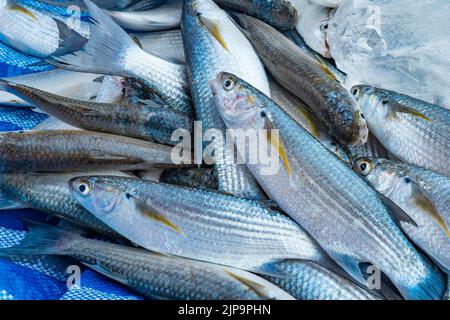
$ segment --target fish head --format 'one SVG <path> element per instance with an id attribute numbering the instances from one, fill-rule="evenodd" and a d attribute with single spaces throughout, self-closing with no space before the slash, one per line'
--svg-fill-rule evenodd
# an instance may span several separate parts
<path id="1" fill-rule="evenodd" d="M 93 214 L 98 218 L 102 219 L 103 217 L 122 212 L 133 212 L 128 210 L 132 210 L 133 203 L 128 199 L 125 185 L 120 177 L 96 176 L 84 176 L 72 178 L 69 182 L 69 187 L 74 198 L 87 210 Z"/>
<path id="2" fill-rule="evenodd" d="M 312 4 L 307 6 L 303 12 L 300 12 L 300 16 L 296 28 L 303 38 L 305 42 L 310 48 L 327 58 L 331 58 L 330 49 L 327 43 L 326 39 L 329 22 L 330 9 L 318 5 Z"/>
<path id="3" fill-rule="evenodd" d="M 366 119 L 369 123 L 376 120 L 381 120 L 388 115 L 388 107 L 386 102 L 388 101 L 388 97 L 383 93 L 378 91 L 377 88 L 367 85 L 356 85 L 351 88 L 351 93 L 355 98 L 357 100 Z"/>
<path id="4" fill-rule="evenodd" d="M 226 72 L 220 72 L 216 78 L 209 81 L 213 96 L 214 104 L 218 109 L 221 116 L 228 127 L 234 129 L 264 128 L 264 124 L 262 114 L 264 114 L 264 108 L 259 105 L 254 93 L 247 87 L 245 82 L 234 75 Z"/>
<path id="5" fill-rule="evenodd" d="M 399 182 L 402 178 L 402 175 L 398 167 L 393 163 L 386 159 L 381 158 L 361 157 L 354 162 L 353 167 L 354 171 L 370 184 L 375 189 L 383 195 L 388 196 L 394 192 L 397 187 Z"/>

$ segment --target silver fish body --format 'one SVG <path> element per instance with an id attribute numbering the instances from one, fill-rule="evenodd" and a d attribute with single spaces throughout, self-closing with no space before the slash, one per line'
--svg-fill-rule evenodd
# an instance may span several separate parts
<path id="1" fill-rule="evenodd" d="M 133 242 L 149 250 L 204 261 L 230 266 L 246 270 L 264 273 L 271 272 L 270 263 L 286 259 L 302 259 L 332 265 L 331 261 L 315 242 L 292 219 L 257 202 L 212 191 L 133 179 L 116 177 L 85 176 L 72 179 L 69 183 L 73 196 L 83 207 L 112 228 Z"/>
<path id="2" fill-rule="evenodd" d="M 235 76 L 221 72 L 211 84 L 217 105 L 225 122 L 230 128 L 255 129 L 265 128 L 267 123 L 279 130 L 278 154 L 281 159 L 277 170 L 266 172 L 264 165 L 247 163 L 247 165 L 270 198 L 276 201 L 280 208 L 298 222 L 341 267 L 363 285 L 367 284 L 361 267 L 365 264 L 374 265 L 389 278 L 406 299 L 442 299 L 444 287 L 443 275 L 426 257 L 419 253 L 407 239 L 391 217 L 389 212 L 379 198 L 378 194 L 341 161 L 332 156 L 324 147 L 266 96 Z"/>
<path id="3" fill-rule="evenodd" d="M 182 64 L 186 63 L 185 62 L 185 58 L 183 42 L 181 32 L 179 29 L 166 31 L 152 32 L 141 34 L 135 34 L 140 43 L 144 51 L 148 53 L 166 60 L 171 61 Z"/>
<path id="4" fill-rule="evenodd" d="M 367 291 L 346 278 L 315 263 L 307 261 L 295 261 L 291 260 L 277 263 L 276 268 L 283 271 L 289 276 L 285 277 L 277 277 L 263 276 L 268 280 L 292 295 L 299 300 L 380 300 L 377 296 Z"/>
<path id="5" fill-rule="evenodd" d="M 224 139 L 226 128 L 217 110 L 213 107 L 212 94 L 208 83 L 219 71 L 228 70 L 238 74 L 269 95 L 269 85 L 264 69 L 254 49 L 228 15 L 211 0 L 189 0 L 184 3 L 182 22 L 182 32 L 192 92 L 197 119 L 202 122 L 202 134 L 209 130 L 218 130 Z M 216 143 L 209 143 L 216 148 L 215 171 L 220 190 L 239 196 L 260 199 L 265 197 L 249 171 L 244 165 L 234 164 L 234 159 L 230 159 L 230 151 L 228 147 L 220 146 Z M 196 159 L 203 159 L 202 146 L 197 146 Z"/>
<path id="6" fill-rule="evenodd" d="M 157 104 L 142 104 L 102 103 L 77 100 L 67 98 L 22 85 L 0 80 L 0 89 L 13 93 L 37 107 L 41 110 L 71 125 L 88 130 L 116 134 L 146 140 L 155 141 L 165 144 L 175 144 L 176 141 L 171 140 L 172 133 L 179 128 L 190 132 L 192 131 L 192 123 L 188 115 L 176 111 L 168 107 L 162 107 Z"/>
<path id="7" fill-rule="evenodd" d="M 68 183 L 69 179 L 88 173 L 86 172 L 74 172 L 72 173 L 30 174 L 0 174 L 0 189 L 9 196 L 31 208 L 36 209 L 71 222 L 86 229 L 117 238 L 122 237 L 81 206 L 71 195 Z M 130 176 L 120 172 L 113 172 L 96 172 L 100 175 L 102 174 Z"/>
<path id="8" fill-rule="evenodd" d="M 450 272 L 450 233 L 449 229 L 450 223 L 450 178 L 427 169 L 422 168 L 407 164 L 381 159 L 364 157 L 357 160 L 354 166 L 356 171 L 378 191 L 391 200 L 412 218 L 416 226 L 409 221 L 400 221 L 400 224 L 407 235 L 446 270 Z"/>
<path id="9" fill-rule="evenodd" d="M 123 28 L 129 30 L 136 32 L 145 32 L 166 30 L 170 30 L 179 27 L 181 17 L 181 13 L 183 1 L 181 0 L 169 0 L 168 2 L 156 8 L 146 11 L 109 11 L 108 13 L 111 18 Z"/>
<path id="10" fill-rule="evenodd" d="M 450 165 L 448 159 L 450 152 L 450 111 L 435 105 L 395 92 L 364 85 L 357 85 L 352 88 L 352 93 L 356 96 L 362 107 L 372 134 L 383 144 L 386 149 L 396 157 L 406 162 L 436 171 L 450 177 Z"/>
<path id="11" fill-rule="evenodd" d="M 10 248 L 0 249 L 0 256 L 7 256 L 50 254 L 72 256 L 91 268 L 121 283 L 130 287 L 149 298 L 166 299 L 201 300 L 228 299 L 237 299 L 241 300 L 254 299 L 294 299 L 290 295 L 263 279 L 250 273 L 237 269 L 181 258 L 163 255 L 140 249 L 84 238 L 76 234 L 55 227 L 34 222 L 28 222 L 29 231 L 26 237 L 20 244 Z"/>
<path id="12" fill-rule="evenodd" d="M 219 189 L 218 188 L 217 181 L 212 168 L 174 168 L 170 169 L 165 169 L 162 173 L 160 177 L 159 181 L 170 184 L 191 187 L 215 190 Z"/>
<path id="13" fill-rule="evenodd" d="M 336 79 L 326 66 L 313 59 L 305 53 L 292 42 L 275 29 L 261 21 L 245 15 L 236 15 L 239 23 L 259 54 L 266 67 L 274 78 L 284 87 L 301 99 L 327 128 L 330 135 L 342 144 L 357 145 L 365 143 L 367 139 L 368 129 L 358 103 Z"/>
<path id="14" fill-rule="evenodd" d="M 384 146 L 380 143 L 376 137 L 369 133 L 368 138 L 366 143 L 362 145 L 349 147 L 349 152 L 353 160 L 366 156 L 367 157 L 384 158 L 388 158 L 388 153 Z"/>
<path id="15" fill-rule="evenodd" d="M 135 170 L 151 168 L 156 165 L 173 165 L 172 158 L 172 147 L 122 136 L 79 130 L 41 130 L 22 132 L 0 132 L 0 173 L 40 171 L 38 172 L 51 172 L 81 170 Z"/>

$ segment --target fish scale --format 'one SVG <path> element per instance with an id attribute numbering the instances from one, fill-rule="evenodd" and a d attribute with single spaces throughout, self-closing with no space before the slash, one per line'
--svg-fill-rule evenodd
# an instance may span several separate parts
<path id="1" fill-rule="evenodd" d="M 248 41 L 225 13 L 210 0 L 191 0 L 184 3 L 182 19 L 182 30 L 189 75 L 191 82 L 191 87 L 197 119 L 201 121 L 203 133 L 209 129 L 217 129 L 224 135 L 226 128 L 213 104 L 211 91 L 208 82 L 219 72 L 225 70 L 236 72 L 248 80 L 268 95 L 270 91 L 268 81 L 261 62 Z M 231 150 L 223 149 L 216 150 L 217 158 L 215 166 L 219 189 L 232 194 L 252 198 L 260 199 L 265 197 L 249 171 L 242 165 L 234 164 L 234 159 L 230 159 Z M 199 11 L 203 17 L 213 20 L 220 25 L 220 32 L 228 49 L 225 49 L 201 23 L 197 14 Z"/>
<path id="2" fill-rule="evenodd" d="M 261 165 L 246 164 L 271 199 L 275 200 L 282 209 L 299 223 L 343 269 L 364 284 L 358 264 L 368 262 L 378 267 L 397 287 L 406 298 L 430 298 L 441 299 L 443 292 L 443 276 L 427 258 L 416 251 L 392 219 L 389 212 L 383 204 L 375 191 L 371 188 L 342 162 L 335 158 L 288 115 L 281 110 L 275 103 L 251 86 L 233 75 L 221 73 L 211 85 L 216 96 L 216 102 L 226 123 L 233 128 L 262 128 L 258 120 L 263 111 L 274 127 L 280 130 L 280 138 L 291 168 L 291 174 L 286 169 L 286 164 L 281 165 L 279 171 L 271 175 L 261 174 Z M 256 102 L 241 106 L 242 111 L 236 111 L 234 104 L 239 93 L 241 102 L 243 94 L 252 96 Z M 234 89 L 225 92 L 222 85 L 226 78 L 234 82 Z"/>

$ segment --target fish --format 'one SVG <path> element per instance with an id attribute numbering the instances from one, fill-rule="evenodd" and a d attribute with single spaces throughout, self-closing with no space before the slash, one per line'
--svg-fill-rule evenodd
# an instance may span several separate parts
<path id="1" fill-rule="evenodd" d="M 179 28 L 183 1 L 181 0 L 169 0 L 168 2 L 154 9 L 143 11 L 109 11 L 108 14 L 115 22 L 123 28 L 135 32 L 145 32 L 167 30 Z"/>
<path id="2" fill-rule="evenodd" d="M 296 8 L 292 5 L 290 1 L 280 0 L 216 0 L 215 2 L 220 6 L 226 9 L 242 13 L 244 13 L 259 19 L 269 24 L 278 29 L 282 29 L 282 30 L 294 28 L 297 22 L 298 16 Z"/>
<path id="3" fill-rule="evenodd" d="M 105 76 L 102 81 L 99 89 L 98 93 L 95 98 L 95 102 L 102 103 L 107 103 L 111 104 L 124 102 L 125 91 L 126 89 L 127 79 L 123 77 L 113 76 Z"/>
<path id="4" fill-rule="evenodd" d="M 152 104 L 125 104 L 117 103 L 113 104 L 107 103 L 89 102 L 71 99 L 60 96 L 19 84 L 12 83 L 4 80 L 0 80 L 0 89 L 16 95 L 25 100 L 52 116 L 69 124 L 86 130 L 109 133 L 151 141 L 156 141 L 163 144 L 175 144 L 178 142 L 171 140 L 173 131 L 180 129 L 192 132 L 193 124 L 188 115 L 176 111 L 168 107 L 162 107 L 156 103 Z"/>
<path id="5" fill-rule="evenodd" d="M 93 0 L 91 1 L 103 9 L 114 10 L 121 10 L 127 8 L 140 2 L 140 0 L 118 0 L 120 1 L 114 0 Z M 76 6 L 80 7 L 82 9 L 86 9 L 85 3 L 81 0 L 59 0 L 61 1 L 55 0 L 39 0 L 42 2 L 54 6 L 59 6 L 63 7 Z M 147 0 L 144 2 L 156 2 L 156 5 L 164 1 L 160 0 L 153 0 L 149 1 Z"/>
<path id="6" fill-rule="evenodd" d="M 311 1 L 313 3 L 315 3 L 322 6 L 332 8 L 337 8 L 341 4 L 342 0 L 308 0 Z"/>
<path id="7" fill-rule="evenodd" d="M 7 257 L 13 255 L 60 255 L 73 257 L 92 269 L 116 281 L 132 288 L 137 292 L 151 299 L 170 299 L 195 300 L 234 299 L 239 300 L 250 299 L 254 300 L 271 299 L 293 300 L 293 297 L 269 282 L 253 274 L 237 269 L 176 257 L 163 255 L 145 250 L 86 238 L 53 226 L 36 222 L 28 221 L 28 232 L 24 240 L 18 245 L 12 247 L 0 249 L 0 256 Z"/>
<path id="8" fill-rule="evenodd" d="M 249 271 L 272 274 L 277 271 L 271 268 L 274 262 L 286 259 L 299 259 L 315 261 L 327 265 L 333 265 L 330 259 L 300 226 L 290 218 L 255 201 L 207 190 L 148 181 L 140 181 L 132 178 L 89 176 L 81 176 L 70 180 L 69 184 L 73 197 L 89 212 L 134 243 L 151 251 L 235 267 Z"/>
<path id="9" fill-rule="evenodd" d="M 187 0 L 184 4 L 181 27 L 187 62 L 187 66 L 196 116 L 201 123 L 201 136 L 211 130 L 225 138 L 226 127 L 218 112 L 213 106 L 212 94 L 208 85 L 208 81 L 214 78 L 217 72 L 224 70 L 237 73 L 267 94 L 271 94 L 266 74 L 262 64 L 252 46 L 226 12 L 221 9 L 211 0 Z M 215 149 L 215 159 L 209 159 L 208 164 L 214 163 L 218 182 L 219 190 L 238 196 L 256 199 L 265 199 L 264 194 L 248 170 L 244 165 L 235 163 L 230 146 L 213 141 L 208 144 L 202 144 L 196 140 L 196 148 L 195 159 L 197 164 L 203 160 L 203 150 L 207 151 L 206 147 Z"/>
<path id="10" fill-rule="evenodd" d="M 192 114 L 191 100 L 188 81 L 185 67 L 146 53 L 128 34 L 100 9 L 89 0 L 85 1 L 92 19 L 90 24 L 91 36 L 83 49 L 70 54 L 59 56 L 54 56 L 45 60 L 58 67 L 74 71 L 88 72 L 126 77 L 139 79 L 147 85 L 164 101 L 175 110 Z"/>
<path id="11" fill-rule="evenodd" d="M 276 268 L 283 271 L 288 275 L 284 277 L 263 276 L 263 277 L 287 292 L 295 298 L 299 300 L 381 300 L 378 296 L 362 288 L 343 276 L 327 269 L 311 261 L 293 260 L 287 260 L 276 263 Z"/>
<path id="12" fill-rule="evenodd" d="M 326 41 L 326 33 L 328 26 L 330 13 L 331 9 L 326 7 L 321 6 L 309 0 L 294 0 L 293 5 L 299 13 L 298 21 L 295 28 L 309 47 L 322 56 L 326 58 L 331 58 L 331 53 Z"/>
<path id="13" fill-rule="evenodd" d="M 99 79 L 99 75 L 95 74 L 75 72 L 61 69 L 55 69 L 53 70 L 40 72 L 5 78 L 4 79 L 8 81 L 29 86 L 38 89 L 46 91 L 66 97 L 81 100 L 90 100 L 94 98 L 99 94 L 100 84 L 97 80 Z M 17 106 L 32 107 L 32 105 L 7 92 L 0 92 L 0 105 L 5 106 Z"/>
<path id="14" fill-rule="evenodd" d="M 350 162 L 346 150 L 330 137 L 325 127 L 317 119 L 303 102 L 281 86 L 271 77 L 269 79 L 271 92 L 273 101 L 279 106 L 288 114 L 300 125 L 319 141 L 323 145 L 340 159 L 346 162 Z"/>
<path id="15" fill-rule="evenodd" d="M 70 52 L 79 50 L 86 42 L 85 38 L 70 28 L 62 21 L 54 18 L 46 14 L 28 7 L 21 5 L 17 1 L 7 0 L 4 7 L 0 11 L 0 19 L 2 23 L 0 30 L 0 41 L 21 52 L 28 55 L 40 58 L 45 58 L 51 55 L 62 55 Z"/>
<path id="16" fill-rule="evenodd" d="M 141 11 L 153 9 L 157 8 L 164 4 L 165 4 L 169 1 L 167 0 L 142 0 L 132 5 L 127 7 L 125 11 Z"/>
<path id="17" fill-rule="evenodd" d="M 216 176 L 214 175 L 213 168 L 209 167 L 194 167 L 190 168 L 173 168 L 165 169 L 162 173 L 159 179 L 160 182 L 177 185 L 205 189 L 218 190 L 218 186 Z"/>
<path id="18" fill-rule="evenodd" d="M 357 98 L 364 112 L 370 131 L 392 155 L 405 162 L 422 167 L 450 176 L 450 165 L 448 159 L 450 151 L 450 110 L 395 92 L 365 85 L 356 85 L 351 90 L 352 94 Z"/>
<path id="19" fill-rule="evenodd" d="M 172 152 L 177 152 L 173 147 L 116 135 L 80 130 L 33 130 L 22 132 L 0 132 L 0 173 L 45 172 L 56 172 L 78 170 L 138 170 L 160 165 L 165 166 L 173 166 L 172 157 Z"/>
<path id="20" fill-rule="evenodd" d="M 134 34 L 142 47 L 142 49 L 148 53 L 161 58 L 165 60 L 180 64 L 185 64 L 186 62 L 182 37 L 180 29 L 174 29 L 176 30 L 162 31 L 157 31 L 153 32 L 145 33 Z"/>
<path id="21" fill-rule="evenodd" d="M 275 201 L 282 210 L 301 225 L 338 264 L 355 280 L 362 285 L 367 286 L 366 266 L 374 266 L 391 281 L 406 299 L 442 299 L 445 290 L 444 275 L 428 258 L 416 250 L 400 229 L 377 193 L 344 163 L 335 157 L 268 97 L 235 75 L 222 72 L 210 83 L 215 99 L 216 106 L 228 127 L 232 128 L 260 130 L 265 129 L 279 129 L 279 139 L 272 150 L 280 159 L 278 167 L 267 172 L 265 164 L 247 162 L 247 166 L 270 198 Z"/>
<path id="22" fill-rule="evenodd" d="M 383 158 L 388 158 L 389 154 L 382 144 L 378 141 L 378 139 L 369 132 L 368 138 L 366 143 L 360 146 L 350 147 L 348 152 L 351 155 L 352 161 L 364 156 L 368 157 Z"/>
<path id="23" fill-rule="evenodd" d="M 431 256 L 441 266 L 448 272 L 450 271 L 450 229 L 450 178 L 430 170 L 400 162 L 396 162 L 381 158 L 361 157 L 355 161 L 354 170 L 375 189 L 393 202 L 410 217 L 412 221 L 400 221 L 400 225 L 410 239 Z"/>
<path id="24" fill-rule="evenodd" d="M 92 231 L 114 238 L 122 238 L 122 236 L 109 227 L 86 210 L 72 197 L 68 183 L 71 178 L 87 174 L 90 172 L 72 172 L 70 173 L 50 173 L 6 174 L 0 174 L 0 191 L 10 199 L 14 200 L 26 207 L 42 211 L 50 215 L 66 220 L 86 229 Z M 119 171 L 114 172 L 112 171 L 99 171 L 94 173 L 100 175 L 104 174 L 111 176 L 116 175 L 131 176 Z"/>
<path id="25" fill-rule="evenodd" d="M 249 16 L 236 14 L 239 25 L 244 29 L 244 33 L 252 43 L 259 54 L 265 66 L 278 83 L 302 100 L 316 116 L 319 120 L 325 124 L 330 135 L 343 145 L 360 145 L 366 143 L 368 132 L 367 125 L 360 107 L 353 96 L 337 81 L 332 73 L 323 65 L 313 60 L 292 42 L 275 29 L 263 22 Z"/>

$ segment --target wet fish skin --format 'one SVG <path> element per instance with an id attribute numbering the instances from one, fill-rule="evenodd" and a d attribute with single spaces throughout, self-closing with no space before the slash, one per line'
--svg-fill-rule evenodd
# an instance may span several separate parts
<path id="1" fill-rule="evenodd" d="M 277 0 L 273 1 L 269 0 L 217 0 L 216 3 L 220 6 L 227 9 L 247 14 L 259 19 L 279 29 L 291 29 L 297 24 L 298 14 L 296 9 L 289 1 L 281 0 Z"/>
<path id="2" fill-rule="evenodd" d="M 71 99 L 56 95 L 40 90 L 23 85 L 11 83 L 0 79 L 0 89 L 14 94 L 27 101 L 52 116 L 74 126 L 92 131 L 110 133 L 146 140 L 155 141 L 165 144 L 174 144 L 177 142 L 171 140 L 171 136 L 174 131 L 178 129 L 183 129 L 187 131 L 192 131 L 193 125 L 188 115 L 176 111 L 168 107 L 162 107 L 156 104 L 138 104 L 106 103 L 90 102 Z"/>
<path id="3" fill-rule="evenodd" d="M 73 196 L 83 207 L 112 228 L 133 242 L 149 250 L 204 261 L 225 265 L 256 272 L 272 272 L 268 264 L 285 259 L 299 259 L 310 260 L 329 265 L 334 265 L 318 245 L 290 218 L 255 201 L 203 189 L 184 187 L 154 182 L 118 177 L 84 176 L 71 179 L 69 183 Z"/>
<path id="4" fill-rule="evenodd" d="M 192 114 L 191 99 L 186 71 L 183 65 L 173 63 L 147 53 L 139 47 L 137 43 L 119 26 L 99 8 L 89 0 L 85 0 L 86 4 L 93 19 L 90 25 L 91 31 L 91 37 L 82 50 L 69 54 L 57 57 L 53 56 L 48 61 L 54 65 L 69 70 L 119 76 L 139 79 L 144 82 L 168 105 L 178 111 Z"/>
<path id="5" fill-rule="evenodd" d="M 388 158 L 388 153 L 384 146 L 380 143 L 376 137 L 369 133 L 367 142 L 360 146 L 354 146 L 349 148 L 349 152 L 353 161 L 361 157 L 387 158 Z"/>
<path id="6" fill-rule="evenodd" d="M 189 187 L 201 188 L 206 189 L 217 190 L 218 188 L 217 181 L 213 171 L 215 169 L 206 167 L 198 168 L 195 167 L 191 168 L 179 168 L 165 169 L 162 173 L 160 177 L 160 181 L 164 183 L 172 184 Z"/>
<path id="7" fill-rule="evenodd" d="M 303 102 L 278 84 L 271 76 L 269 79 L 272 97 L 272 100 L 276 103 L 300 125 L 319 141 L 323 145 L 340 159 L 346 162 L 350 162 L 346 151 L 330 137 L 326 129 L 304 104 Z"/>
<path id="8" fill-rule="evenodd" d="M 50 254 L 72 256 L 91 268 L 121 283 L 130 287 L 149 298 L 156 299 L 212 300 L 221 299 L 256 299 L 293 299 L 291 296 L 262 278 L 241 270 L 187 259 L 163 255 L 140 249 L 123 246 L 102 241 L 85 238 L 58 228 L 43 224 L 29 221 L 28 226 L 29 231 L 26 238 L 18 245 L 10 248 L 0 249 L 0 256 Z"/>
<path id="9" fill-rule="evenodd" d="M 140 33 L 135 35 L 139 41 L 144 51 L 148 53 L 166 60 L 171 61 L 175 63 L 183 64 L 186 62 L 182 37 L 180 29 L 174 29 L 176 30 L 162 31 L 158 31 L 146 33 Z"/>
<path id="10" fill-rule="evenodd" d="M 299 300 L 379 300 L 378 297 L 362 288 L 346 278 L 323 267 L 313 262 L 297 260 L 289 260 L 276 263 L 276 268 L 283 271 L 290 276 L 284 277 L 280 277 L 262 276 L 284 290 Z"/>
<path id="11" fill-rule="evenodd" d="M 195 114 L 202 123 L 202 134 L 210 129 L 219 130 L 224 138 L 226 128 L 218 112 L 213 106 L 212 95 L 208 83 L 220 70 L 228 70 L 239 74 L 264 92 L 270 95 L 270 90 L 264 69 L 254 49 L 229 16 L 211 0 L 189 0 L 184 3 L 181 27 L 185 49 L 187 64 L 195 110 Z M 234 159 L 228 159 L 231 153 L 225 146 L 221 147 L 216 143 L 210 146 L 216 147 L 215 172 L 220 190 L 234 195 L 257 199 L 265 199 L 264 194 L 248 170 L 244 165 L 234 164 Z M 197 147 L 196 159 L 203 159 L 202 147 Z M 209 23 L 211 32 L 205 25 Z"/>
<path id="12" fill-rule="evenodd" d="M 160 7 L 162 5 L 168 2 L 168 0 L 141 0 L 134 4 L 128 7 L 127 7 L 125 11 L 139 11 L 148 10 Z"/>
<path id="13" fill-rule="evenodd" d="M 183 0 L 169 0 L 168 2 L 156 8 L 145 11 L 109 11 L 108 13 L 111 18 L 124 29 L 130 30 L 136 32 L 145 32 L 167 30 L 178 28 L 180 23 Z"/>
<path id="14" fill-rule="evenodd" d="M 33 209 L 39 210 L 54 216 L 64 219 L 89 230 L 115 238 L 122 238 L 122 236 L 110 228 L 82 207 L 72 196 L 69 189 L 68 182 L 71 178 L 85 174 L 88 172 L 74 172 L 70 173 L 30 174 L 0 174 L 0 189 L 14 199 Z M 126 175 L 119 172 L 97 172 L 97 174 L 120 175 Z"/>
<path id="15" fill-rule="evenodd" d="M 41 130 L 22 132 L 0 132 L 0 173 L 16 173 L 37 171 L 42 172 L 54 172 L 80 170 L 134 170 L 145 169 L 158 165 L 173 165 L 171 158 L 172 147 L 122 136 L 79 130 Z"/>
<path id="16" fill-rule="evenodd" d="M 357 102 L 348 92 L 334 77 L 330 71 L 323 65 L 313 60 L 293 43 L 279 32 L 263 22 L 248 16 L 236 14 L 239 23 L 259 54 L 266 67 L 275 79 L 284 87 L 303 101 L 326 126 L 331 136 L 344 145 L 358 145 L 366 142 L 368 133 L 367 126 Z"/>
<path id="17" fill-rule="evenodd" d="M 418 226 L 414 226 L 411 222 L 400 221 L 400 224 L 407 235 L 446 270 L 450 271 L 450 238 L 446 230 L 450 224 L 450 178 L 430 170 L 404 163 L 396 162 L 381 158 L 363 157 L 355 161 L 354 170 L 359 174 L 373 187 L 400 207 Z M 423 201 L 422 196 L 430 200 L 434 208 L 422 207 Z M 426 210 L 435 209 L 443 221 L 439 221 Z"/>
<path id="18" fill-rule="evenodd" d="M 364 85 L 357 85 L 352 88 L 352 92 L 357 98 L 360 103 L 366 117 L 371 132 L 384 146 L 391 154 L 402 161 L 433 170 L 450 177 L 450 165 L 448 161 L 450 150 L 450 111 L 435 105 L 395 92 Z"/>
<path id="19" fill-rule="evenodd" d="M 390 213 L 380 199 L 378 194 L 341 161 L 335 158 L 271 100 L 249 84 L 233 75 L 221 72 L 210 84 L 215 96 L 215 102 L 225 122 L 230 128 L 255 129 L 267 128 L 267 122 L 280 131 L 279 151 L 280 163 L 278 172 L 264 172 L 264 165 L 247 163 L 248 167 L 271 199 L 277 202 L 280 208 L 299 223 L 339 265 L 361 284 L 367 284 L 361 267 L 366 263 L 377 266 L 394 284 L 406 299 L 441 299 L 444 291 L 444 276 L 425 256 L 419 253 L 407 239 L 391 217 Z"/>

